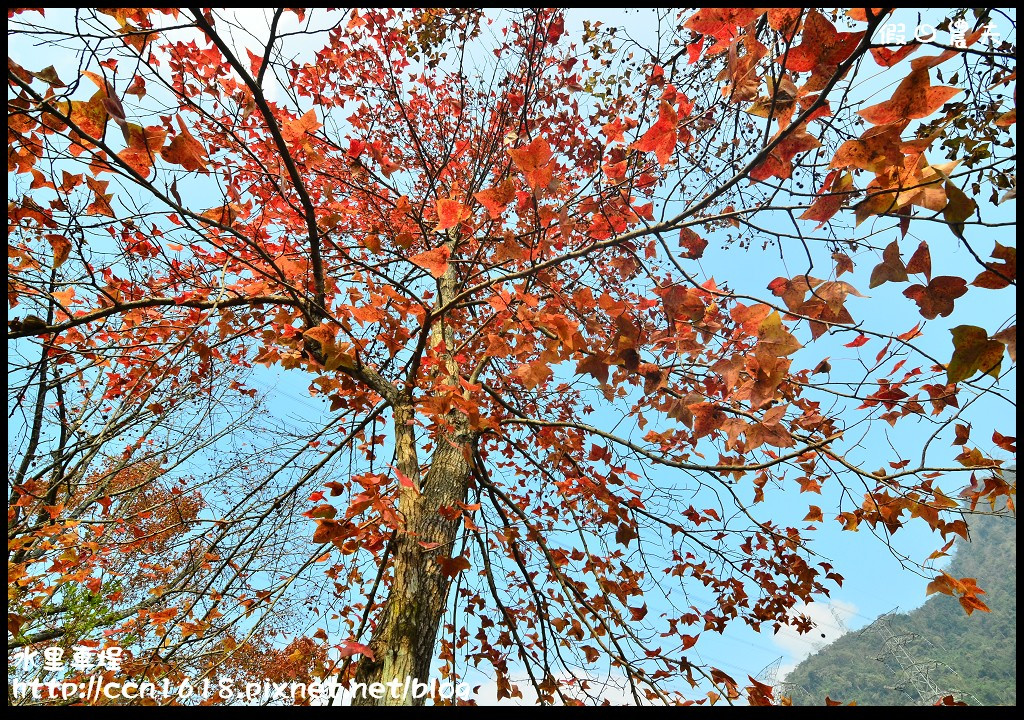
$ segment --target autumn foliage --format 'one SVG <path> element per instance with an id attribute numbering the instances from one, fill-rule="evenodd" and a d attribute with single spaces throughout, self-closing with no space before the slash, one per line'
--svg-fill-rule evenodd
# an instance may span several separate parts
<path id="1" fill-rule="evenodd" d="M 258 40 L 228 11 L 192 9 L 9 10 L 9 414 L 17 440 L 9 445 L 9 648 L 121 644 L 133 677 L 358 678 L 492 677 L 499 699 L 530 692 L 545 704 L 599 701 L 587 678 L 609 672 L 635 703 L 779 702 L 771 687 L 703 663 L 699 639 L 738 623 L 766 631 L 810 622 L 790 611 L 841 586 L 843 573 L 815 551 L 816 529 L 866 530 L 895 547 L 905 524 L 921 523 L 937 533 L 933 557 L 905 559 L 970 612 L 987 610 L 972 579 L 939 574 L 932 564 L 970 531 L 970 512 L 1012 512 L 1015 487 L 999 469 L 1016 450 L 1009 412 L 1015 391 L 1014 234 L 1015 48 L 990 36 L 991 14 L 950 14 L 969 26 L 963 46 L 877 41 L 890 10 L 706 9 L 661 12 L 657 40 L 638 47 L 623 29 L 550 10 L 269 10 Z M 303 389 L 297 414 L 272 389 L 283 377 Z M 62 48 L 55 63 L 23 49 L 35 41 Z"/>

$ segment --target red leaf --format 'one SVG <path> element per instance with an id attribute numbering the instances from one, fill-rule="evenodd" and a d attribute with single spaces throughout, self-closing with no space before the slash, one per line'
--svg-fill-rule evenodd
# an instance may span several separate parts
<path id="1" fill-rule="evenodd" d="M 397 467 L 391 466 L 395 473 L 400 485 L 405 488 L 413 490 L 418 494 L 419 492 L 414 482 L 399 469 Z"/>
<path id="2" fill-rule="evenodd" d="M 686 250 L 684 257 L 691 259 L 698 259 L 702 257 L 705 250 L 709 243 L 688 227 L 684 227 L 680 231 L 679 245 Z"/>
<path id="3" fill-rule="evenodd" d="M 360 654 L 368 658 L 372 661 L 375 661 L 375 656 L 372 650 L 366 645 L 352 641 L 347 641 L 338 646 L 339 654 L 342 659 L 349 657 L 356 654 Z"/>
<path id="4" fill-rule="evenodd" d="M 792 160 L 796 155 L 819 147 L 820 143 L 815 137 L 806 132 L 806 125 L 795 128 L 784 128 L 779 132 L 786 132 L 787 136 L 771 152 L 763 162 L 751 169 L 749 176 L 752 180 L 762 181 L 774 176 L 787 180 L 792 174 Z"/>
<path id="5" fill-rule="evenodd" d="M 854 348 L 863 346 L 865 344 L 869 341 L 869 337 L 864 335 L 857 335 L 859 336 L 852 341 L 844 345 L 846 347 Z"/>
<path id="6" fill-rule="evenodd" d="M 654 152 L 661 166 L 667 165 L 675 150 L 677 138 L 678 116 L 672 104 L 663 99 L 659 107 L 658 119 L 634 145 L 635 149 L 645 152 Z"/>
<path id="7" fill-rule="evenodd" d="M 701 36 L 693 43 L 687 45 L 688 64 L 693 64 L 699 60 L 703 48 L 704 40 L 703 36 Z"/>

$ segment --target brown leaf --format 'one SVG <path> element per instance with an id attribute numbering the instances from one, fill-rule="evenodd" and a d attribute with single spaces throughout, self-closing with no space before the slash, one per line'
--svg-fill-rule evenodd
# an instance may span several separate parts
<path id="1" fill-rule="evenodd" d="M 1001 245 L 997 241 L 991 256 L 1002 263 L 985 263 L 986 270 L 977 276 L 971 284 L 975 286 L 990 289 L 1001 289 L 1010 285 L 1016 278 L 1016 248 Z"/>
<path id="2" fill-rule="evenodd" d="M 451 558 L 436 558 L 437 563 L 440 565 L 445 576 L 449 577 L 453 577 L 464 570 L 468 570 L 471 566 L 470 561 L 466 558 L 462 556 Z"/>
<path id="3" fill-rule="evenodd" d="M 761 324 L 758 331 L 758 347 L 767 349 L 776 357 L 783 357 L 791 354 L 803 346 L 796 339 L 784 326 L 778 311 L 771 313 Z"/>
<path id="4" fill-rule="evenodd" d="M 61 235 L 49 234 L 45 237 L 50 243 L 53 254 L 53 268 L 59 268 L 69 257 L 72 247 L 70 240 Z"/>
<path id="5" fill-rule="evenodd" d="M 869 288 L 874 288 L 888 282 L 903 282 L 908 280 L 907 270 L 900 257 L 898 242 L 894 240 L 883 250 L 883 261 L 872 270 Z"/>
<path id="6" fill-rule="evenodd" d="M 854 264 L 849 256 L 840 252 L 836 252 L 831 255 L 836 264 L 836 278 L 840 277 L 844 272 L 853 272 L 854 268 Z"/>
<path id="7" fill-rule="evenodd" d="M 916 302 L 922 315 L 928 319 L 934 319 L 938 316 L 948 317 L 953 311 L 955 299 L 967 293 L 967 284 L 964 279 L 953 276 L 939 276 L 930 281 L 927 286 L 916 284 L 906 289 L 903 294 Z"/>
<path id="8" fill-rule="evenodd" d="M 992 336 L 992 339 L 997 340 L 1005 345 L 1011 361 L 1015 363 L 1016 359 L 1016 326 L 1014 325 Z"/>
<path id="9" fill-rule="evenodd" d="M 628 547 L 630 541 L 639 537 L 638 534 L 632 526 L 626 523 L 621 523 L 616 530 L 615 541 L 624 546 Z"/>
<path id="10" fill-rule="evenodd" d="M 967 424 L 957 423 L 954 428 L 955 432 L 955 438 L 951 445 L 955 446 L 960 445 L 965 445 L 969 439 L 970 435 L 970 428 Z"/>
<path id="11" fill-rule="evenodd" d="M 688 227 L 683 227 L 680 232 L 679 243 L 680 247 L 685 249 L 684 257 L 688 259 L 698 259 L 703 256 L 704 252 L 709 243 Z"/>
<path id="12" fill-rule="evenodd" d="M 959 238 L 963 238 L 964 223 L 975 211 L 977 207 L 975 201 L 970 198 L 958 187 L 948 179 L 944 187 L 948 201 L 943 211 L 944 218 L 955 235 Z"/>
<path id="13" fill-rule="evenodd" d="M 910 260 L 906 267 L 907 273 L 924 274 L 929 281 L 931 278 L 931 260 L 929 248 L 927 242 L 922 241 Z"/>
<path id="14" fill-rule="evenodd" d="M 960 325 L 950 331 L 953 336 L 954 352 L 947 368 L 947 380 L 950 384 L 968 379 L 979 370 L 998 378 L 1004 347 L 998 340 L 989 339 L 985 330 L 977 326 Z"/>

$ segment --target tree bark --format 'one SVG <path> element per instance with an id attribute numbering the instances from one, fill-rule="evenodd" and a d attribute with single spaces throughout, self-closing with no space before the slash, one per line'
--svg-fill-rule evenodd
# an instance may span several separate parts
<path id="1" fill-rule="evenodd" d="M 461 522 L 457 513 L 440 514 L 444 508 L 456 509 L 457 503 L 465 502 L 469 481 L 472 438 L 467 418 L 455 410 L 447 417 L 452 429 L 440 432 L 431 438 L 434 448 L 429 469 L 421 479 L 413 426 L 414 406 L 410 403 L 394 407 L 396 466 L 416 487 L 402 487 L 399 499 L 399 514 L 405 523 L 396 536 L 393 554 L 393 579 L 387 600 L 369 643 L 375 659 L 363 658 L 356 667 L 355 681 L 368 687 L 373 683 L 386 684 L 395 681 L 404 691 L 407 677 L 411 689 L 415 681 L 428 684 L 438 630 L 443 618 L 451 581 L 438 560 L 448 559 L 452 554 Z M 358 687 L 352 705 L 422 705 L 428 695 L 416 697 L 387 689 L 378 699 Z M 454 268 L 450 266 L 439 282 L 438 307 L 455 295 Z M 431 330 L 431 339 L 434 344 L 444 341 L 447 348 L 452 348 L 453 332 L 439 320 Z M 459 368 L 449 353 L 446 357 L 446 379 L 450 385 L 459 386 Z"/>

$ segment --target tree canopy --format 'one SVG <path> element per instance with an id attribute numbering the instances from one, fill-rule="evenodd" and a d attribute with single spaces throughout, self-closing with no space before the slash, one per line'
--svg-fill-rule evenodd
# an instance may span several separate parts
<path id="1" fill-rule="evenodd" d="M 988 610 L 975 582 L 930 567 L 969 527 L 971 513 L 1011 508 L 1016 483 L 999 469 L 1015 447 L 1015 130 L 1014 18 L 998 11 L 950 11 L 928 40 L 881 40 L 891 9 L 663 9 L 600 22 L 555 10 L 416 9 L 269 10 L 255 29 L 228 10 L 123 8 L 56 11 L 9 9 L 9 419 L 9 650 L 57 645 L 124 648 L 122 675 L 141 678 L 353 679 L 367 683 L 415 678 L 460 681 L 473 668 L 495 678 L 498 699 L 533 692 L 541 703 L 599 702 L 598 675 L 616 677 L 632 703 L 776 702 L 770 687 L 702 662 L 691 648 L 734 623 L 756 628 L 811 627 L 793 608 L 834 591 L 843 573 L 815 549 L 816 528 L 865 529 L 900 553 L 892 535 L 911 522 L 935 531 L 933 557 L 903 559 L 969 613 Z M 260 390 L 273 371 L 301 381 L 310 411 L 297 420 Z M 422 703 L 422 699 L 362 697 L 357 703 Z"/>

